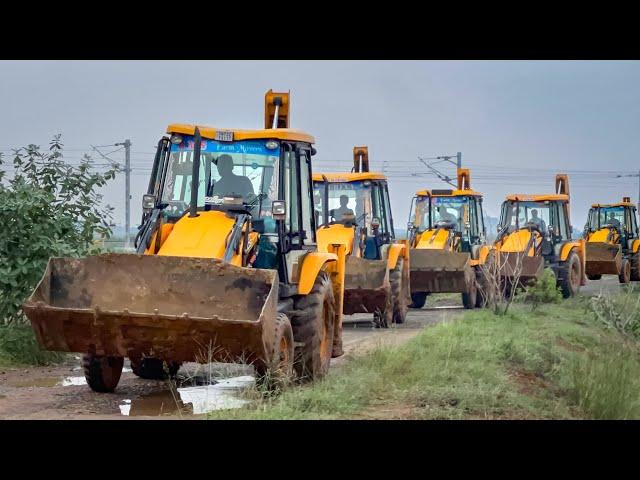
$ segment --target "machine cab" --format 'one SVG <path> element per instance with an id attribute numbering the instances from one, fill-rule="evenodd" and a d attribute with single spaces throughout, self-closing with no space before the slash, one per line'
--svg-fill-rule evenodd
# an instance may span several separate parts
<path id="1" fill-rule="evenodd" d="M 639 238 L 636 206 L 631 203 L 629 197 L 624 197 L 623 202 L 616 204 L 594 204 L 589 211 L 587 222 L 585 226 L 583 237 L 588 241 L 602 241 L 601 237 L 608 238 L 610 229 L 614 231 L 614 234 L 627 241 Z"/>
<path id="2" fill-rule="evenodd" d="M 380 246 L 394 242 L 395 237 L 386 176 L 368 171 L 368 153 L 366 147 L 354 147 L 354 161 L 358 167 L 354 173 L 314 173 L 314 195 L 315 217 L 319 227 L 341 224 L 346 227 L 354 227 L 356 231 L 355 238 L 362 239 L 358 248 L 353 248 L 356 254 L 368 259 L 381 259 Z M 366 154 L 366 159 L 359 158 Z"/>
<path id="3" fill-rule="evenodd" d="M 459 251 L 472 252 L 473 246 L 484 244 L 486 235 L 481 194 L 471 189 L 469 170 L 460 168 L 457 172 L 457 189 L 440 190 L 436 189 L 418 191 L 412 200 L 408 228 L 409 241 L 412 245 L 421 234 L 427 231 L 441 229 L 449 230 L 455 239 Z"/>
<path id="4" fill-rule="evenodd" d="M 265 99 L 265 111 L 272 114 L 264 130 L 222 130 L 214 128 L 180 124 L 169 125 L 166 136 L 159 141 L 147 194 L 143 198 L 143 217 L 136 244 L 139 253 L 165 254 L 160 248 L 182 220 L 200 216 L 201 220 L 191 234 L 193 241 L 181 242 L 180 249 L 189 243 L 198 244 L 198 251 L 189 252 L 190 256 L 221 258 L 221 254 L 214 253 L 208 238 L 218 238 L 220 230 L 229 229 L 229 241 L 222 242 L 227 247 L 233 243 L 233 236 L 238 237 L 235 252 L 225 252 L 224 259 L 230 253 L 235 263 L 245 265 L 249 258 L 236 259 L 242 252 L 240 245 L 251 245 L 250 236 L 259 242 L 258 257 L 252 266 L 259 268 L 274 268 L 287 264 L 280 272 L 281 282 L 295 282 L 295 264 L 302 255 L 316 248 L 316 225 L 313 207 L 311 157 L 315 153 L 313 137 L 301 131 L 288 128 L 288 109 L 273 109 L 273 100 L 280 96 L 288 107 L 288 94 L 275 94 L 269 91 Z M 150 240 L 157 229 L 162 235 L 156 235 L 153 246 Z M 287 262 L 280 262 L 277 257 L 282 254 L 286 256 Z M 210 215 L 220 211 L 224 215 Z"/>
<path id="5" fill-rule="evenodd" d="M 541 241 L 542 255 L 548 255 L 553 254 L 553 245 L 571 240 L 571 230 L 568 212 L 568 200 L 557 198 L 541 196 L 521 196 L 509 198 L 503 203 L 498 228 L 500 237 L 519 230 L 526 229 L 537 232 Z"/>

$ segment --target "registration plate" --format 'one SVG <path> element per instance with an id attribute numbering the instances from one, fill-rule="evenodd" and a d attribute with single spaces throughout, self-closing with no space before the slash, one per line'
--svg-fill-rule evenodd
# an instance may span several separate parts
<path id="1" fill-rule="evenodd" d="M 231 131 L 216 131 L 216 138 L 214 138 L 218 141 L 228 142 L 233 141 L 233 132 Z"/>

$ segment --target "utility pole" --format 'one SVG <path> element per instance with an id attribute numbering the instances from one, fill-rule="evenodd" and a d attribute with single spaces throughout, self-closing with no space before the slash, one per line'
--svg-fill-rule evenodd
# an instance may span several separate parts
<path id="1" fill-rule="evenodd" d="M 616 178 L 627 177 L 638 177 L 638 202 L 637 206 L 639 210 L 640 208 L 640 171 L 636 174 L 631 174 L 621 175 L 617 175 Z"/>
<path id="2" fill-rule="evenodd" d="M 131 198 L 130 191 L 130 177 L 131 173 L 130 152 L 131 143 L 130 139 L 126 139 L 123 143 L 116 143 L 115 146 L 124 146 L 125 150 L 125 214 L 125 248 L 128 249 L 130 245 L 130 202 Z"/>

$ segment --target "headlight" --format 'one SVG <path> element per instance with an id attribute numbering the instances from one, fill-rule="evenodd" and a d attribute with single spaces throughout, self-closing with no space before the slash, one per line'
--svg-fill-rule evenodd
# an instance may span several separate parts
<path id="1" fill-rule="evenodd" d="M 174 144 L 180 144 L 182 141 L 183 140 L 181 135 L 175 134 L 174 133 L 171 137 L 171 143 Z"/>
<path id="2" fill-rule="evenodd" d="M 274 149 L 278 148 L 279 144 L 277 141 L 276 141 L 270 140 L 272 141 L 267 141 L 265 145 L 267 149 L 273 150 Z"/>

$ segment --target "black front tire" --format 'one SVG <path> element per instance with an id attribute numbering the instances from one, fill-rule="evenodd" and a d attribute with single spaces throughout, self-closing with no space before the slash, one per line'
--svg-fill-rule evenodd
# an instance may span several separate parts
<path id="1" fill-rule="evenodd" d="M 426 303 L 426 301 L 428 294 L 427 292 L 413 292 L 415 293 L 411 293 L 411 297 L 412 301 L 410 308 L 415 309 L 419 309 L 423 308 Z"/>
<path id="2" fill-rule="evenodd" d="M 462 302 L 465 309 L 472 309 L 476 307 L 477 297 L 478 293 L 475 278 L 471 283 L 467 292 L 464 292 L 461 294 L 462 298 Z"/>
<path id="3" fill-rule="evenodd" d="M 631 278 L 631 264 L 628 259 L 623 259 L 621 265 L 619 276 L 619 282 L 623 284 L 627 284 L 630 282 Z"/>
<path id="4" fill-rule="evenodd" d="M 579 258 L 575 251 L 571 251 L 565 262 L 564 261 L 558 271 L 557 280 L 558 285 L 561 289 L 563 298 L 567 298 L 575 296 L 579 292 L 582 275 L 582 266 Z"/>
<path id="5" fill-rule="evenodd" d="M 398 324 L 403 324 L 405 321 L 408 308 L 405 289 L 408 288 L 404 283 L 403 273 L 404 263 L 404 258 L 399 258 L 394 269 L 390 271 L 389 277 L 391 288 L 391 295 L 393 303 L 393 315 L 392 322 Z"/>
<path id="6" fill-rule="evenodd" d="M 631 273 L 630 277 L 631 281 L 640 281 L 640 253 L 632 254 L 629 260 L 631 264 Z"/>
<path id="7" fill-rule="evenodd" d="M 294 343 L 293 330 L 290 322 L 286 314 L 278 313 L 275 323 L 275 331 L 272 344 L 270 345 L 268 353 L 269 357 L 266 362 L 259 362 L 255 365 L 256 371 L 256 382 L 263 389 L 271 392 L 281 390 L 287 386 L 293 378 L 294 374 Z"/>
<path id="8" fill-rule="evenodd" d="M 95 392 L 104 393 L 113 392 L 119 382 L 124 364 L 124 358 L 113 356 L 102 356 L 91 354 L 84 354 L 82 360 L 85 378 L 90 388 Z"/>
<path id="9" fill-rule="evenodd" d="M 600 280 L 602 277 L 601 273 L 596 275 L 587 275 L 587 278 L 590 280 Z"/>
<path id="10" fill-rule="evenodd" d="M 294 309 L 288 313 L 293 331 L 294 341 L 303 345 L 295 348 L 294 361 L 294 366 L 298 379 L 312 381 L 324 377 L 328 372 L 331 358 L 333 354 L 334 344 L 335 300 L 331 281 L 326 272 L 321 271 L 318 276 L 310 293 L 306 295 L 300 295 L 294 299 Z"/>
<path id="11" fill-rule="evenodd" d="M 168 362 L 166 370 L 163 361 L 155 358 L 144 358 L 142 359 L 130 359 L 131 367 L 134 374 L 140 378 L 152 380 L 162 380 L 175 377 L 181 365 L 179 362 Z"/>

